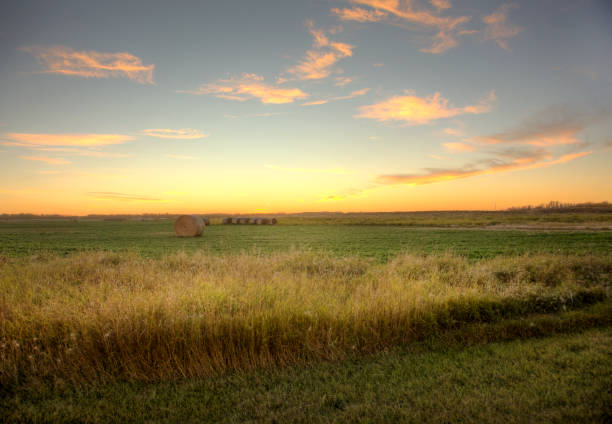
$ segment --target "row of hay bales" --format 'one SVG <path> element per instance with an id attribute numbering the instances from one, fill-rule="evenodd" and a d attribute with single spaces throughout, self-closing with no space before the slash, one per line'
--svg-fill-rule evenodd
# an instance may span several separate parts
<path id="1" fill-rule="evenodd" d="M 205 227 L 210 225 L 210 222 L 208 218 L 197 215 L 181 215 L 174 221 L 174 229 L 177 236 L 182 237 L 192 237 L 201 236 Z M 242 224 L 265 225 L 273 225 L 277 224 L 277 218 L 257 218 L 235 217 L 227 217 L 222 220 L 222 224 Z"/>
<path id="2" fill-rule="evenodd" d="M 278 222 L 276 218 L 259 218 L 237 217 L 227 217 L 222 220 L 222 223 L 226 225 L 233 224 L 242 224 L 263 225 L 274 225 Z"/>

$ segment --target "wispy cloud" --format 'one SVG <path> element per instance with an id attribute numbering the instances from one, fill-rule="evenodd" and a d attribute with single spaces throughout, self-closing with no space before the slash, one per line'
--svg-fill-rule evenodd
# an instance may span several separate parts
<path id="1" fill-rule="evenodd" d="M 66 165 L 71 163 L 71 162 L 63 158 L 55 158 L 43 156 L 19 156 L 19 158 L 26 160 L 33 161 L 37 161 L 42 162 L 53 165 Z"/>
<path id="2" fill-rule="evenodd" d="M 342 175 L 351 174 L 352 172 L 343 168 L 310 168 L 290 167 L 286 167 L 271 165 L 265 165 L 265 167 L 271 169 L 281 171 L 289 172 L 306 173 L 329 174 L 335 174 Z"/>
<path id="3" fill-rule="evenodd" d="M 133 137 L 119 134 L 105 134 L 83 133 L 57 134 L 39 133 L 4 133 L 2 137 L 15 143 L 2 143 L 6 145 L 14 145 L 26 147 L 37 146 L 63 146 L 86 147 L 111 145 L 124 143 L 133 139 Z"/>
<path id="4" fill-rule="evenodd" d="M 307 80 L 314 80 L 328 77 L 333 72 L 333 66 L 341 59 L 352 56 L 353 46 L 345 43 L 331 41 L 323 30 L 315 28 L 312 22 L 308 20 L 307 25 L 314 39 L 313 44 L 313 49 L 307 51 L 303 59 L 296 65 L 289 69 L 289 73 L 296 75 L 298 79 Z"/>
<path id="5" fill-rule="evenodd" d="M 435 9 L 416 9 L 412 1 L 388 0 L 350 0 L 354 3 L 371 9 L 365 9 L 357 6 L 349 9 L 334 9 L 330 11 L 342 20 L 347 21 L 369 22 L 382 21 L 398 24 L 409 24 L 411 29 L 416 25 L 427 29 L 434 30 L 435 34 L 431 38 L 431 45 L 426 48 L 420 48 L 422 52 L 438 54 L 458 45 L 458 40 L 461 35 L 474 32 L 462 30 L 461 26 L 471 19 L 467 16 L 458 16 L 454 17 L 440 16 L 440 12 L 450 8 L 450 2 L 446 0 L 432 0 L 431 3 Z"/>
<path id="6" fill-rule="evenodd" d="M 449 100 L 444 98 L 437 91 L 434 95 L 426 97 L 420 97 L 411 94 L 403 96 L 395 96 L 375 104 L 363 106 L 359 109 L 359 113 L 354 117 L 373 119 L 383 122 L 393 121 L 402 122 L 406 124 L 413 125 L 426 124 L 434 120 L 451 117 L 464 114 L 479 114 L 487 112 L 491 109 L 495 96 L 493 90 L 487 98 L 483 99 L 475 105 L 470 105 L 462 107 L 455 107 L 450 104 Z"/>
<path id="7" fill-rule="evenodd" d="M 443 145 L 447 150 L 455 152 L 471 152 L 476 150 L 476 148 L 472 145 L 466 143 L 458 142 L 450 142 L 448 143 L 444 143 Z"/>
<path id="8" fill-rule="evenodd" d="M 450 0 L 430 0 L 430 3 L 439 11 L 440 11 L 451 8 L 451 5 Z"/>
<path id="9" fill-rule="evenodd" d="M 463 134 L 462 130 L 454 128 L 445 128 L 443 131 L 444 134 L 452 136 L 462 136 Z"/>
<path id="10" fill-rule="evenodd" d="M 124 158 L 130 156 L 126 154 L 115 153 L 79 148 L 48 147 L 31 147 L 31 149 L 38 151 L 57 152 L 61 152 L 70 155 L 83 156 L 87 157 L 108 158 Z"/>
<path id="11" fill-rule="evenodd" d="M 198 139 L 205 138 L 209 136 L 209 134 L 204 133 L 196 129 L 186 128 L 181 129 L 147 129 L 140 131 L 145 135 L 153 137 L 173 139 Z"/>
<path id="12" fill-rule="evenodd" d="M 447 157 L 442 155 L 432 154 L 428 154 L 427 156 L 434 159 L 439 160 L 446 160 L 449 158 Z"/>
<path id="13" fill-rule="evenodd" d="M 511 171 L 544 168 L 569 162 L 576 159 L 589 155 L 592 151 L 581 152 L 565 154 L 555 159 L 547 160 L 539 160 L 538 156 L 531 157 L 527 156 L 508 161 L 497 159 L 493 159 L 465 165 L 464 167 L 446 169 L 442 168 L 427 168 L 424 173 L 418 174 L 401 174 L 379 175 L 377 179 L 378 183 L 386 185 L 406 184 L 409 185 L 420 185 L 451 181 L 458 179 L 477 176 Z"/>
<path id="14" fill-rule="evenodd" d="M 491 14 L 484 17 L 482 19 L 486 26 L 484 33 L 485 39 L 489 40 L 493 40 L 501 47 L 509 51 L 507 40 L 517 35 L 522 29 L 522 28 L 508 22 L 508 13 L 510 8 L 518 6 L 515 4 L 504 4 Z"/>
<path id="15" fill-rule="evenodd" d="M 340 76 L 335 78 L 336 83 L 335 81 L 334 85 L 339 86 L 344 86 L 354 81 L 353 80 L 353 79 L 349 77 Z"/>
<path id="16" fill-rule="evenodd" d="M 344 96 L 340 96 L 332 97 L 328 99 L 322 99 L 304 103 L 301 104 L 301 106 L 309 106 L 320 105 L 325 104 L 332 101 L 346 100 L 365 95 L 369 92 L 370 88 L 364 88 L 362 89 L 353 91 L 349 94 Z"/>
<path id="17" fill-rule="evenodd" d="M 352 8 L 335 8 L 331 9 L 331 13 L 337 16 L 341 20 L 347 21 L 368 22 L 374 22 L 378 21 L 382 19 L 388 15 L 388 13 L 378 9 L 372 10 L 368 10 L 358 7 Z"/>
<path id="18" fill-rule="evenodd" d="M 158 198 L 146 196 L 114 192 L 88 192 L 86 196 L 92 197 L 98 199 L 113 200 L 124 201 L 134 201 L 157 202 L 165 202 L 165 200 Z"/>
<path id="19" fill-rule="evenodd" d="M 352 91 L 349 95 L 333 97 L 331 100 L 344 100 L 351 99 L 357 97 L 362 96 L 366 94 L 370 91 L 370 88 L 363 88 L 363 89 Z"/>
<path id="20" fill-rule="evenodd" d="M 330 101 L 328 100 L 320 99 L 322 100 L 318 100 L 302 103 L 301 106 L 312 106 L 326 104 Z"/>
<path id="21" fill-rule="evenodd" d="M 44 68 L 40 73 L 68 75 L 90 78 L 124 77 L 139 83 L 154 84 L 153 75 L 155 65 L 143 65 L 141 59 L 129 53 L 121 52 L 112 53 L 92 51 L 78 51 L 66 46 L 28 46 L 20 49 L 33 55 Z"/>
<path id="22" fill-rule="evenodd" d="M 540 111 L 525 120 L 517 126 L 501 132 L 482 137 L 473 137 L 472 141 L 489 144 L 505 143 L 524 144 L 539 146 L 545 146 L 575 144 L 579 142 L 578 135 L 587 125 L 609 117 L 609 113 L 604 110 L 599 110 L 590 112 L 578 111 L 566 105 L 554 105 Z"/>
<path id="23" fill-rule="evenodd" d="M 214 83 L 203 84 L 198 90 L 192 91 L 180 91 L 178 92 L 196 95 L 212 95 L 221 98 L 238 101 L 245 101 L 251 99 L 258 99 L 261 103 L 268 104 L 281 104 L 295 102 L 293 101 L 306 98 L 310 95 L 297 88 L 284 88 L 277 86 L 270 85 L 264 82 L 264 78 L 255 74 L 244 73 L 239 77 L 234 77 L 227 79 L 221 79 Z"/>

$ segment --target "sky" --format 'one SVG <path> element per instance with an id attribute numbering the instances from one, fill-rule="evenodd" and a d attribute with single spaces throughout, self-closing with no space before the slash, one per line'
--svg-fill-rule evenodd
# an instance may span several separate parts
<path id="1" fill-rule="evenodd" d="M 563 202 L 612 201 L 612 3 L 604 0 L 535 0 L 531 1 L 445 0 L 129 1 L 8 1 L 0 3 L 0 213 L 72 214 L 167 213 L 258 213 L 324 211 L 490 210 L 557 200 Z"/>

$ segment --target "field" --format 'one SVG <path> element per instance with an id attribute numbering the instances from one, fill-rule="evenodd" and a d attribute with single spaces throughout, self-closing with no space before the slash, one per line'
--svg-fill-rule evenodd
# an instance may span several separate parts
<path id="1" fill-rule="evenodd" d="M 604 422 L 611 416 L 610 373 L 612 250 L 611 219 L 604 214 L 542 215 L 513 213 L 513 224 L 498 217 L 494 224 L 474 213 L 471 226 L 460 222 L 471 215 L 459 213 L 435 215 L 371 215 L 289 217 L 276 226 L 209 226 L 202 238 L 182 239 L 173 236 L 171 220 L 16 220 L 0 222 L 0 355 L 0 380 L 4 393 L 0 414 L 14 421 L 77 421 L 104 422 L 121 416 L 121 421 L 281 421 L 427 421 Z"/>
<path id="2" fill-rule="evenodd" d="M 0 222 L 0 245 L 4 254 L 10 256 L 22 256 L 45 252 L 63 255 L 71 253 L 91 250 L 116 251 L 129 251 L 147 256 L 157 257 L 179 251 L 194 252 L 229 253 L 258 251 L 266 253 L 291 249 L 320 251 L 341 256 L 351 255 L 375 258 L 380 261 L 385 261 L 400 253 L 453 253 L 473 259 L 529 253 L 608 253 L 612 239 L 612 232 L 576 230 L 570 225 L 557 230 L 521 229 L 509 229 L 489 230 L 483 227 L 469 228 L 438 228 L 449 220 L 429 220 L 437 224 L 433 228 L 398 225 L 356 225 L 351 217 L 348 224 L 337 219 L 325 224 L 315 217 L 310 225 L 301 218 L 302 224 L 283 224 L 275 226 L 231 225 L 212 225 L 205 230 L 205 236 L 198 238 L 178 238 L 174 235 L 171 220 L 149 221 L 111 221 L 85 220 L 77 222 L 67 221 L 26 221 Z M 608 217 L 612 223 L 612 214 Z"/>

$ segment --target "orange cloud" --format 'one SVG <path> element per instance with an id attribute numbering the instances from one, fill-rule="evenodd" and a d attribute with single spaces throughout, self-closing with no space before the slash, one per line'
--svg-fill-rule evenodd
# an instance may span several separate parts
<path id="1" fill-rule="evenodd" d="M 401 96 L 395 96 L 376 104 L 363 106 L 359 109 L 360 113 L 355 117 L 373 119 L 383 122 L 392 121 L 402 121 L 411 125 L 426 124 L 433 120 L 451 117 L 464 114 L 479 114 L 487 112 L 491 109 L 491 105 L 495 97 L 493 90 L 487 99 L 482 100 L 477 104 L 458 108 L 450 105 L 449 100 L 445 99 L 437 91 L 434 95 L 422 98 L 413 95 Z"/>
<path id="2" fill-rule="evenodd" d="M 451 4 L 449 0 L 430 0 L 430 3 L 439 11 L 447 9 L 451 7 Z"/>
<path id="3" fill-rule="evenodd" d="M 380 20 L 387 16 L 387 13 L 383 11 L 377 9 L 372 11 L 364 9 L 359 7 L 356 7 L 351 9 L 347 8 L 340 9 L 336 8 L 331 9 L 331 13 L 337 16 L 341 20 L 347 21 L 368 22 L 375 22 Z"/>
<path id="4" fill-rule="evenodd" d="M 325 78 L 331 74 L 333 66 L 341 59 L 352 56 L 353 46 L 345 43 L 330 41 L 323 31 L 315 28 L 313 22 L 308 22 L 309 31 L 313 36 L 314 40 L 313 45 L 314 49 L 307 51 L 304 58 L 295 66 L 289 69 L 289 72 L 296 75 L 299 79 L 306 80 L 320 79 Z"/>
<path id="5" fill-rule="evenodd" d="M 503 4 L 494 12 L 490 15 L 483 17 L 482 19 L 486 26 L 484 34 L 486 40 L 493 40 L 501 47 L 509 51 L 507 40 L 517 35 L 522 29 L 517 26 L 507 22 L 508 12 L 511 7 L 516 7 L 516 4 Z"/>
<path id="6" fill-rule="evenodd" d="M 301 106 L 311 106 L 320 105 L 328 103 L 328 100 L 315 100 L 317 101 L 305 102 L 307 103 L 302 103 Z"/>
<path id="7" fill-rule="evenodd" d="M 208 134 L 200 132 L 199 130 L 188 128 L 184 128 L 182 129 L 147 129 L 140 131 L 145 135 L 153 137 L 175 139 L 197 139 L 204 138 L 208 137 Z"/>
<path id="8" fill-rule="evenodd" d="M 350 99 L 367 94 L 370 90 L 370 88 L 364 88 L 362 89 L 353 91 L 348 95 L 344 96 L 340 96 L 332 98 L 332 100 L 343 100 Z"/>
<path id="9" fill-rule="evenodd" d="M 77 133 L 71 134 L 57 134 L 35 133 L 4 133 L 3 137 L 14 141 L 14 143 L 2 143 L 6 145 L 15 145 L 24 147 L 43 146 L 64 146 L 85 147 L 100 146 L 124 143 L 133 139 L 131 136 L 116 134 L 99 134 L 87 133 L 81 134 Z"/>
<path id="10" fill-rule="evenodd" d="M 458 152 L 469 152 L 474 151 L 477 149 L 473 146 L 465 143 L 457 142 L 450 142 L 448 143 L 444 143 L 443 146 L 448 150 Z"/>
<path id="11" fill-rule="evenodd" d="M 345 100 L 350 99 L 367 94 L 371 88 L 364 88 L 362 89 L 353 91 L 349 95 L 333 97 L 329 99 L 324 99 L 300 104 L 303 106 L 309 106 L 325 104 L 331 101 Z"/>
<path id="12" fill-rule="evenodd" d="M 45 69 L 40 73 L 68 75 L 90 78 L 124 77 L 140 83 L 154 84 L 153 75 L 154 65 L 143 65 L 141 59 L 128 53 L 123 52 L 111 53 L 91 51 L 76 51 L 66 46 L 52 46 L 48 47 L 36 46 L 31 46 L 20 49 L 32 54 Z"/>
<path id="13" fill-rule="evenodd" d="M 422 174 L 408 174 L 380 175 L 377 179 L 377 183 L 388 185 L 404 184 L 413 185 L 420 185 L 451 181 L 457 179 L 490 174 L 520 170 L 544 168 L 569 162 L 575 159 L 589 155 L 593 151 L 584 151 L 575 153 L 565 154 L 554 160 L 550 160 L 540 161 L 537 156 L 516 158 L 510 162 L 501 161 L 497 159 L 487 161 L 485 168 L 479 168 L 472 164 L 460 168 L 448 169 L 428 169 L 426 173 Z"/>
<path id="14" fill-rule="evenodd" d="M 502 132 L 482 137 L 474 137 L 471 141 L 487 144 L 507 143 L 514 144 L 527 144 L 537 146 L 546 146 L 574 144 L 580 142 L 578 135 L 588 124 L 609 118 L 609 113 L 605 111 L 586 112 L 578 111 L 563 105 L 555 105 L 542 110 L 526 119 L 516 127 Z"/>
<path id="15" fill-rule="evenodd" d="M 38 161 L 54 165 L 64 165 L 72 163 L 62 158 L 55 158 L 40 156 L 19 156 L 19 158 L 26 160 L 34 161 Z"/>
<path id="16" fill-rule="evenodd" d="M 458 45 L 458 37 L 473 32 L 460 30 L 461 25 L 468 22 L 470 18 L 466 16 L 450 17 L 439 16 L 436 11 L 424 9 L 418 10 L 414 8 L 412 1 L 386 0 L 350 0 L 354 3 L 372 8 L 372 11 L 357 7 L 350 9 L 332 9 L 332 13 L 336 14 L 341 20 L 350 20 L 362 22 L 387 20 L 391 17 L 402 22 L 419 25 L 423 27 L 436 29 L 436 33 L 432 38 L 432 45 L 428 48 L 421 48 L 422 52 L 438 54 Z M 450 8 L 450 2 L 446 0 L 432 0 L 431 2 L 438 12 Z"/>
<path id="17" fill-rule="evenodd" d="M 353 80 L 352 78 L 348 77 L 337 77 L 336 79 L 336 83 L 333 85 L 340 86 L 344 86 L 352 82 Z"/>
<path id="18" fill-rule="evenodd" d="M 263 104 L 281 104 L 294 102 L 295 100 L 307 98 L 309 95 L 297 88 L 282 88 L 266 84 L 263 77 L 253 74 L 244 73 L 238 78 L 222 79 L 215 83 L 205 84 L 195 91 L 178 91 L 184 93 L 198 95 L 203 95 L 210 94 L 220 98 L 239 101 L 244 101 L 255 98 L 260 100 Z"/>
<path id="19" fill-rule="evenodd" d="M 84 149 L 74 148 L 50 147 L 31 147 L 31 149 L 39 151 L 62 152 L 75 155 L 82 156 L 90 157 L 107 158 L 111 157 L 114 158 L 122 158 L 127 157 L 130 155 L 123 154 Z"/>

